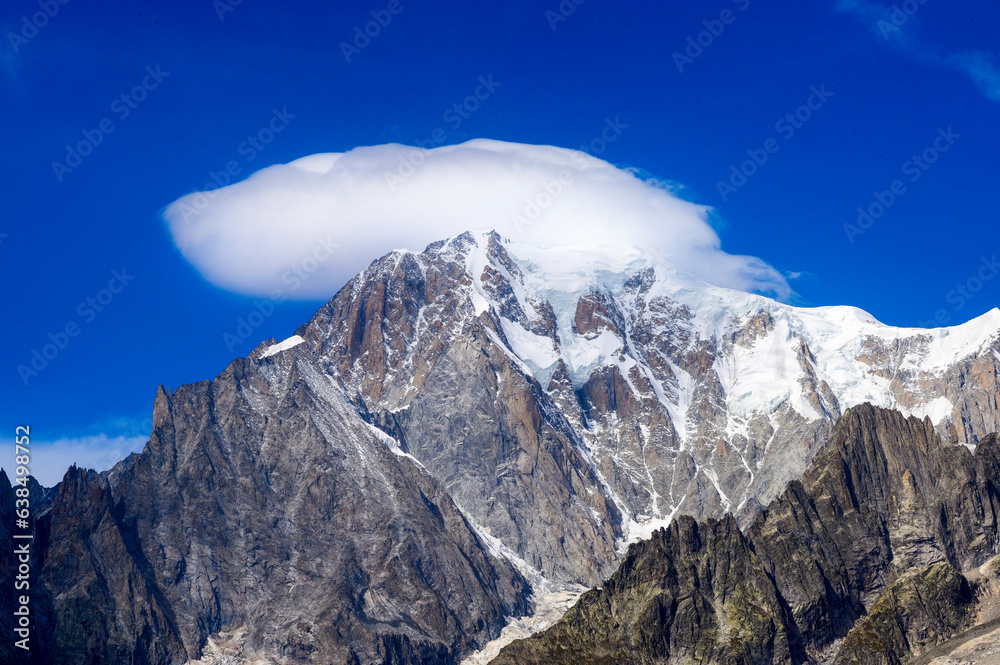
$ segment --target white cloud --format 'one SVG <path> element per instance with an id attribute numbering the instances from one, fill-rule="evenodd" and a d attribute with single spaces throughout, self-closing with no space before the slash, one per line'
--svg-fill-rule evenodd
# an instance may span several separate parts
<path id="1" fill-rule="evenodd" d="M 261 170 L 243 181 L 212 192 L 187 194 L 163 211 L 174 241 L 186 259 L 211 283 L 246 295 L 267 296 L 279 288 L 287 298 L 330 298 L 348 279 L 393 248 L 421 251 L 427 244 L 468 230 L 493 229 L 508 238 L 541 246 L 589 243 L 626 244 L 656 250 L 679 268 L 717 285 L 787 296 L 792 292 L 783 276 L 761 259 L 726 254 L 707 219 L 710 209 L 679 199 L 671 188 L 575 150 L 477 139 L 466 143 L 427 150 L 395 144 L 357 148 L 345 153 L 318 154 Z M 324 248 L 336 244 L 331 258 L 323 260 Z M 300 279 L 311 268 L 310 279 Z"/>
<path id="2" fill-rule="evenodd" d="M 148 440 L 148 436 L 122 436 L 110 437 L 105 434 L 75 438 L 65 438 L 49 442 L 32 441 L 29 469 L 30 473 L 45 487 L 51 487 L 60 482 L 71 465 L 102 471 L 109 469 L 132 452 L 140 452 Z M 13 480 L 14 459 L 10 458 L 11 466 L 7 468 L 8 476 Z"/>

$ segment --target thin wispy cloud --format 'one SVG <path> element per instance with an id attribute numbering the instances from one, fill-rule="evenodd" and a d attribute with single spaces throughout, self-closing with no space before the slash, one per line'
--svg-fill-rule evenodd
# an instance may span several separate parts
<path id="1" fill-rule="evenodd" d="M 1000 70 L 995 63 L 995 58 L 993 54 L 979 51 L 970 51 L 950 55 L 945 60 L 945 64 L 965 72 L 984 96 L 992 101 L 1000 102 Z"/>
<path id="2" fill-rule="evenodd" d="M 996 65 L 994 53 L 975 50 L 943 53 L 937 48 L 921 44 L 916 34 L 919 24 L 919 14 L 905 12 L 898 4 L 889 7 L 865 0 L 838 0 L 835 10 L 852 16 L 881 38 L 892 48 L 923 64 L 951 69 L 964 74 L 987 99 L 1000 103 L 1000 70 Z"/>

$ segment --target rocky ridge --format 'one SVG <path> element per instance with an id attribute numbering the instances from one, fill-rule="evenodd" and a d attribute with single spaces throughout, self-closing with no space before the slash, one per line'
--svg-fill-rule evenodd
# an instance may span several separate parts
<path id="1" fill-rule="evenodd" d="M 1000 441 L 995 434 L 983 439 L 975 453 L 941 440 L 928 419 L 905 418 L 897 412 L 863 404 L 846 412 L 803 480 L 794 482 L 741 533 L 732 517 L 700 523 L 686 516 L 631 547 L 619 570 L 600 588 L 587 592 L 559 623 L 544 632 L 504 648 L 495 665 L 543 663 L 804 663 L 833 650 L 836 663 L 900 663 L 967 627 L 973 619 L 975 594 L 961 571 L 979 567 L 1000 552 Z"/>
<path id="2" fill-rule="evenodd" d="M 616 567 L 626 545 L 683 513 L 701 519 L 733 513 L 744 527 L 760 509 L 803 473 L 844 409 L 867 402 L 931 420 L 945 438 L 971 444 L 1000 427 L 997 384 L 1000 361 L 1000 310 L 958 327 L 934 330 L 892 328 L 851 307 L 799 309 L 759 296 L 708 286 L 639 252 L 616 253 L 596 247 L 546 250 L 510 243 L 493 232 L 469 233 L 430 245 L 423 253 L 398 251 L 370 264 L 297 332 L 366 418 L 394 437 L 439 480 L 467 514 L 549 579 L 595 586 Z"/>
<path id="3" fill-rule="evenodd" d="M 103 475 L 72 469 L 54 496 L 45 492 L 37 505 L 51 504 L 37 523 L 43 604 L 37 632 L 63 662 L 169 662 L 200 657 L 212 636 L 240 636 L 242 652 L 294 663 L 313 658 L 362 662 L 456 662 L 497 636 L 509 619 L 529 613 L 529 593 L 598 585 L 617 568 L 629 544 L 683 515 L 726 519 L 714 526 L 733 537 L 794 478 L 799 478 L 845 408 L 867 401 L 929 418 L 934 431 L 975 446 L 997 422 L 998 312 L 956 328 L 929 331 L 890 328 L 851 308 L 800 309 L 697 282 L 640 253 L 610 255 L 598 249 L 546 250 L 519 246 L 486 232 L 462 234 L 417 252 L 395 252 L 372 263 L 285 342 L 267 341 L 213 380 L 158 392 L 153 435 L 144 450 Z M 796 640 L 775 634 L 774 650 L 797 653 Z M 920 565 L 937 562 L 933 549 L 912 549 Z M 896 536 L 920 544 L 922 527 Z"/>
<path id="4" fill-rule="evenodd" d="M 527 614 L 530 588 L 525 578 L 478 533 L 435 479 L 384 434 L 361 419 L 304 346 L 264 358 L 261 348 L 250 359 L 235 361 L 213 381 L 160 390 L 155 401 L 153 433 L 145 449 L 111 475 L 70 468 L 50 507 L 36 520 L 33 605 L 36 611 L 34 663 L 181 663 L 200 656 L 211 635 L 242 626 L 247 649 L 284 662 L 403 663 L 452 663 L 497 636 L 509 618 Z"/>

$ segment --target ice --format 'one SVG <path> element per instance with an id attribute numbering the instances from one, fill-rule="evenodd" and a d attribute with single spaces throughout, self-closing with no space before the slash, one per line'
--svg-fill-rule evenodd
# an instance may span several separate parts
<path id="1" fill-rule="evenodd" d="M 523 361 L 534 370 L 533 373 L 542 385 L 546 385 L 554 372 L 556 364 L 560 357 L 554 346 L 554 340 L 548 337 L 540 336 L 528 331 L 520 324 L 502 317 L 500 321 L 504 334 L 510 345 L 511 350 Z"/>
<path id="2" fill-rule="evenodd" d="M 942 396 L 934 399 L 926 403 L 909 409 L 909 414 L 919 418 L 930 417 L 932 423 L 938 423 L 951 415 L 954 407 L 953 403 L 948 399 Z"/>
<path id="3" fill-rule="evenodd" d="M 906 354 L 895 360 L 897 368 L 915 373 L 936 373 L 984 351 L 997 340 L 1000 329 L 1000 310 L 995 309 L 962 325 L 936 329 L 897 328 L 883 324 L 866 311 L 850 306 L 804 308 L 790 306 L 759 295 L 717 287 L 680 272 L 639 248 L 627 249 L 580 245 L 556 248 L 540 248 L 506 241 L 504 247 L 522 274 L 512 277 L 503 266 L 492 266 L 507 278 L 520 304 L 531 317 L 536 302 L 547 301 L 555 314 L 558 342 L 526 331 L 521 324 L 503 319 L 501 323 L 512 353 L 545 386 L 560 358 L 565 363 L 573 386 L 579 390 L 600 366 L 617 365 L 631 386 L 629 371 L 635 367 L 648 378 L 683 441 L 687 433 L 687 412 L 696 382 L 684 369 L 667 360 L 676 381 L 657 376 L 635 351 L 628 329 L 620 336 L 606 329 L 589 336 L 577 334 L 574 323 L 578 302 L 587 292 L 598 292 L 611 299 L 627 319 L 634 317 L 651 298 L 664 297 L 689 309 L 692 320 L 671 323 L 701 340 L 714 340 L 723 345 L 713 362 L 731 414 L 746 419 L 756 413 L 771 414 L 785 403 L 809 422 L 824 417 L 805 388 L 825 382 L 836 396 L 841 410 L 866 402 L 903 411 L 906 415 L 929 416 L 937 424 L 950 417 L 947 400 L 932 395 L 908 408 L 898 404 L 890 387 L 892 380 L 859 359 L 878 341 L 890 348 L 899 341 Z M 477 245 L 465 260 L 473 278 L 472 300 L 476 314 L 499 309 L 478 281 L 489 260 L 486 232 L 476 232 Z M 768 313 L 775 325 L 750 343 L 727 345 L 722 342 L 757 314 Z M 657 279 L 643 297 L 623 293 L 626 280 L 651 267 Z M 802 356 L 803 345 L 813 357 Z"/>
<path id="4" fill-rule="evenodd" d="M 294 335 L 276 344 L 270 346 L 261 354 L 260 358 L 266 358 L 274 355 L 278 353 L 294 347 L 304 342 L 304 339 L 298 335 Z"/>
<path id="5" fill-rule="evenodd" d="M 531 603 L 533 612 L 530 616 L 513 619 L 502 629 L 501 635 L 461 661 L 461 665 L 485 665 L 493 659 L 503 647 L 518 639 L 522 639 L 547 628 L 557 622 L 588 588 L 579 585 L 556 583 L 549 580 L 541 573 L 490 533 L 490 531 L 473 520 L 470 515 L 459 507 L 468 522 L 489 551 L 494 557 L 507 559 L 529 583 L 532 589 Z"/>

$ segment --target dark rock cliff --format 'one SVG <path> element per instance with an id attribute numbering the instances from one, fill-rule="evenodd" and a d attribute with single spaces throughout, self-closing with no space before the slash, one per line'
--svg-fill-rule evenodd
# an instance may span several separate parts
<path id="1" fill-rule="evenodd" d="M 362 420 L 303 346 L 269 357 L 235 361 L 216 380 L 183 386 L 174 393 L 161 389 L 155 402 L 153 435 L 142 453 L 108 475 L 71 468 L 36 525 L 35 603 L 38 613 L 36 662 L 84 665 L 95 663 L 165 665 L 199 657 L 210 635 L 240 629 L 245 656 L 264 654 L 294 662 L 450 664 L 497 635 L 508 617 L 526 614 L 529 586 L 505 559 L 495 556 L 441 487 L 416 461 L 401 452 L 388 437 Z M 5 491 L 0 513 L 7 510 Z"/>
<path id="2" fill-rule="evenodd" d="M 998 551 L 1000 443 L 994 434 L 982 440 L 974 455 L 964 447 L 942 442 L 928 420 L 907 419 L 895 412 L 864 405 L 849 410 L 836 424 L 831 439 L 801 482 L 795 482 L 756 518 L 744 536 L 730 519 L 699 524 L 684 517 L 649 540 L 632 546 L 621 567 L 602 588 L 586 593 L 559 623 L 543 633 L 508 646 L 494 662 L 498 665 L 529 663 L 800 663 L 846 636 L 840 662 L 897 662 L 966 626 L 972 595 L 959 570 L 981 565 Z M 857 660 L 858 654 L 875 649 L 872 636 L 878 634 L 882 660 Z"/>

